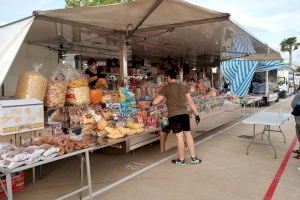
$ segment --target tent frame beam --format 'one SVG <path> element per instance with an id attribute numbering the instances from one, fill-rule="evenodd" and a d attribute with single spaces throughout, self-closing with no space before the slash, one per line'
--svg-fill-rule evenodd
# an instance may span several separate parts
<path id="1" fill-rule="evenodd" d="M 180 27 L 191 26 L 195 25 L 211 23 L 224 21 L 229 20 L 230 14 L 226 14 L 226 15 L 221 17 L 217 17 L 205 19 L 192 21 L 179 23 L 172 24 L 159 26 L 146 28 L 139 29 L 135 32 L 140 33 L 154 31 L 165 29 L 179 28 Z"/>
<path id="2" fill-rule="evenodd" d="M 36 11 L 34 11 L 33 14 L 34 15 L 36 19 L 45 21 L 49 21 L 57 23 L 65 24 L 77 27 L 90 29 L 92 30 L 109 33 L 113 34 L 118 35 L 122 34 L 122 31 L 115 30 L 111 29 L 103 28 L 97 26 L 84 23 L 72 21 L 70 20 L 63 19 L 52 17 L 41 15 Z"/>
<path id="3" fill-rule="evenodd" d="M 152 6 L 147 12 L 145 15 L 132 30 L 127 33 L 126 32 L 126 37 L 125 37 L 127 41 L 132 35 L 133 35 L 144 22 L 156 9 L 163 1 L 164 0 L 156 0 Z"/>

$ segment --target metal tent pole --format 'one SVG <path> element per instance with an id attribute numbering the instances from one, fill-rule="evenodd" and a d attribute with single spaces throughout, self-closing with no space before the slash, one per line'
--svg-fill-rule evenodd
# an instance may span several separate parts
<path id="1" fill-rule="evenodd" d="M 267 102 L 268 101 L 269 91 L 269 71 L 266 71 L 266 79 L 265 77 L 266 81 L 266 87 L 265 94 L 267 98 Z"/>
<path id="2" fill-rule="evenodd" d="M 128 70 L 127 61 L 127 48 L 125 35 L 121 35 L 123 36 L 120 36 L 120 43 L 119 54 L 120 66 L 120 70 L 121 80 L 127 85 Z"/>

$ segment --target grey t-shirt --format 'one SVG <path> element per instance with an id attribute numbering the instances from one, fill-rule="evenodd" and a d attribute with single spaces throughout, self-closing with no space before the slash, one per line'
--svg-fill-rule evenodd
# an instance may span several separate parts
<path id="1" fill-rule="evenodd" d="M 179 115 L 188 114 L 187 103 L 186 94 L 189 92 L 187 87 L 181 84 L 174 82 L 175 83 L 170 83 L 165 86 L 159 93 L 159 95 L 164 96 L 166 99 L 166 103 L 168 110 L 168 117 L 171 117 Z"/>

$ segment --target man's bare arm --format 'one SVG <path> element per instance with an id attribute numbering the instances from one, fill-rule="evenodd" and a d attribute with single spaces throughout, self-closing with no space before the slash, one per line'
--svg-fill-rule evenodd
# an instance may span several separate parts
<path id="1" fill-rule="evenodd" d="M 197 108 L 192 98 L 190 93 L 187 93 L 186 95 L 187 101 L 189 105 L 193 112 L 196 116 L 199 115 Z"/>
<path id="2" fill-rule="evenodd" d="M 162 102 L 164 98 L 163 96 L 159 95 L 155 97 L 152 103 L 152 105 L 156 105 Z"/>

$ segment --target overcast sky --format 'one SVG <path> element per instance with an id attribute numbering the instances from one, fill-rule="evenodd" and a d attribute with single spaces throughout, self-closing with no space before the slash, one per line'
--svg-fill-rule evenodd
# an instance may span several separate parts
<path id="1" fill-rule="evenodd" d="M 280 48 L 279 45 L 282 40 L 287 37 L 296 36 L 300 42 L 300 0 L 186 0 L 189 2 L 218 11 L 230 13 L 233 20 L 237 22 L 253 35 L 279 52 Z M 10 0 L 0 5 L 0 25 L 2 25 L 19 19 L 31 15 L 33 10 L 46 10 L 64 7 L 64 0 Z M 300 49 L 294 52 L 294 63 L 300 66 Z M 287 59 L 288 58 L 287 53 L 282 53 L 283 57 Z"/>

